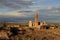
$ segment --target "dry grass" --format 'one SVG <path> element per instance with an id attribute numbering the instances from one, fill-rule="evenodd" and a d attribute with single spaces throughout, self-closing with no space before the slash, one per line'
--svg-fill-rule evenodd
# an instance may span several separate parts
<path id="1" fill-rule="evenodd" d="M 19 28 L 21 29 L 17 28 L 13 28 L 7 29 L 5 27 L 5 30 L 0 30 L 0 40 L 60 40 L 60 29 L 43 29 L 39 30 L 41 29 L 38 30 L 33 28 L 28 28 L 30 27 L 26 28 Z"/>

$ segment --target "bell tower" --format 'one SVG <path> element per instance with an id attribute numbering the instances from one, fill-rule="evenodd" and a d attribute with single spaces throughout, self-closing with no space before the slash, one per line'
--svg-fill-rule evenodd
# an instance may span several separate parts
<path id="1" fill-rule="evenodd" d="M 36 12 L 35 15 L 35 27 L 39 26 L 38 25 L 38 12 Z"/>

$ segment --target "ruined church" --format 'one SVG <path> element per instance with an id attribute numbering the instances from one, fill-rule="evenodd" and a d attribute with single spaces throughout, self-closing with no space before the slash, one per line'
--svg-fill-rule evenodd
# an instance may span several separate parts
<path id="1" fill-rule="evenodd" d="M 29 23 L 29 27 L 33 27 L 36 28 L 41 29 L 43 25 L 47 25 L 48 24 L 44 21 L 42 22 L 38 22 L 38 13 L 35 13 L 34 18 L 35 16 L 34 21 L 34 22 L 30 20 Z"/>

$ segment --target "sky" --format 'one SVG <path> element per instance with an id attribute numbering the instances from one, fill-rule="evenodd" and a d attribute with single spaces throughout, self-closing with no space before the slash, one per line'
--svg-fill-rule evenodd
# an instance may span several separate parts
<path id="1" fill-rule="evenodd" d="M 0 21 L 8 21 L 6 22 L 11 21 L 16 22 L 14 21 L 19 22 L 20 20 L 20 22 L 24 21 L 23 22 L 25 21 L 34 20 L 34 15 L 37 10 L 39 14 L 39 21 L 42 21 L 40 20 L 44 21 L 58 23 L 60 23 L 60 0 L 0 0 Z"/>

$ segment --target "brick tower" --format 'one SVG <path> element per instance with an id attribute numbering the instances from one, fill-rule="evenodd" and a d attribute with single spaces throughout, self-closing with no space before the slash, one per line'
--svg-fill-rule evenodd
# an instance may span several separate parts
<path id="1" fill-rule="evenodd" d="M 36 11 L 35 16 L 35 27 L 38 27 L 38 13 Z"/>

